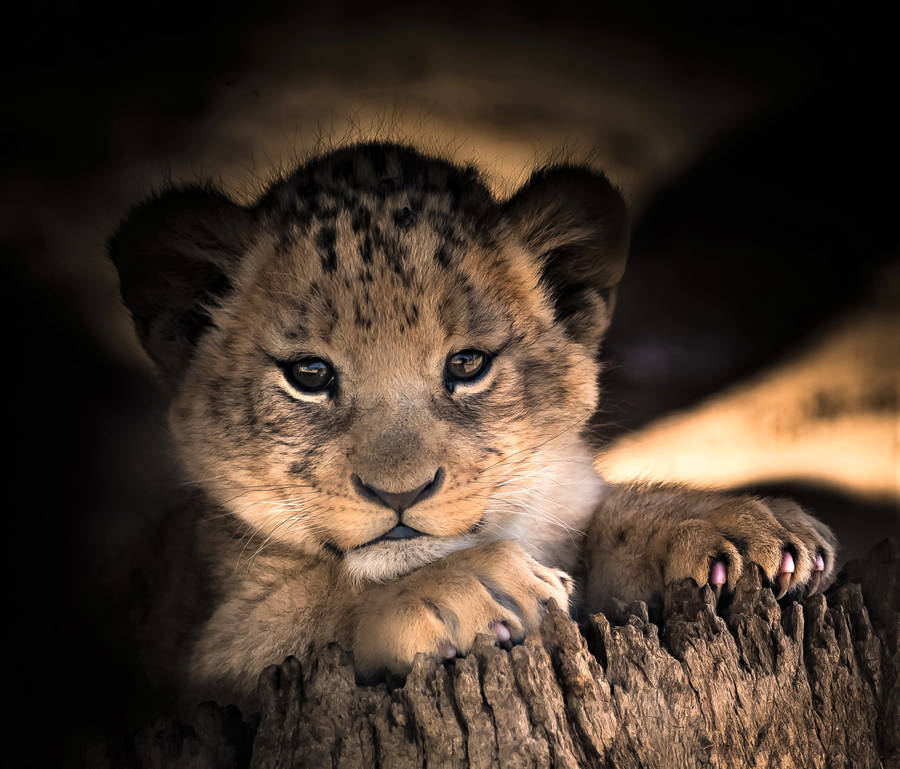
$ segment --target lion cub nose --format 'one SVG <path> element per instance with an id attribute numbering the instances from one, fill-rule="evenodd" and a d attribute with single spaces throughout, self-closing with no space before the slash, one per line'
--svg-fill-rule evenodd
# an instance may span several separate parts
<path id="1" fill-rule="evenodd" d="M 444 475 L 444 468 L 439 468 L 432 479 L 411 490 L 400 492 L 389 492 L 365 483 L 356 474 L 352 474 L 351 479 L 353 486 L 360 495 L 367 499 L 384 505 L 400 513 L 436 493 L 442 482 Z"/>

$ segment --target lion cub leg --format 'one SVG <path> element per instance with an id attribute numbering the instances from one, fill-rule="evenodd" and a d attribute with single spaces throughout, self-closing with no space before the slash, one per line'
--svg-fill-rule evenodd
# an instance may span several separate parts
<path id="1" fill-rule="evenodd" d="M 516 542 L 501 541 L 462 550 L 419 569 L 393 582 L 372 586 L 364 592 L 357 610 L 353 647 L 357 671 L 364 676 L 384 669 L 401 674 L 408 672 L 416 654 L 422 652 L 448 658 L 469 652 L 478 633 L 494 634 L 499 641 L 518 641 L 538 627 L 552 597 L 562 609 L 567 607 L 574 582 L 564 572 L 543 566 L 531 557 Z"/>
<path id="2" fill-rule="evenodd" d="M 614 599 L 660 604 L 666 586 L 689 577 L 699 585 L 709 584 L 717 595 L 733 588 L 749 563 L 757 564 L 769 580 L 778 599 L 789 593 L 799 597 L 825 588 L 834 576 L 837 542 L 829 528 L 787 499 L 765 499 L 691 490 L 676 487 L 639 485 L 612 488 L 591 520 L 585 543 L 585 595 L 588 610 L 613 610 Z"/>

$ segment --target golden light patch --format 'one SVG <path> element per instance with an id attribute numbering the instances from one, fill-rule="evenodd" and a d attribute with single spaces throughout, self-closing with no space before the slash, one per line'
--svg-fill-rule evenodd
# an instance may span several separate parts
<path id="1" fill-rule="evenodd" d="M 900 312 L 869 311 L 845 317 L 797 357 L 705 402 L 688 411 L 673 414 L 612 443 L 596 458 L 596 466 L 611 483 L 641 480 L 684 483 L 723 488 L 770 481 L 801 480 L 825 484 L 875 500 L 900 500 L 898 394 L 900 390 Z"/>

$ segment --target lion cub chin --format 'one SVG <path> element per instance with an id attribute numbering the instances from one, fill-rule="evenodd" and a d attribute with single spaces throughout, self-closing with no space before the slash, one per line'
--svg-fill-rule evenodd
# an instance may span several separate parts
<path id="1" fill-rule="evenodd" d="M 360 584 L 368 582 L 379 583 L 388 582 L 460 550 L 472 547 L 478 540 L 474 535 L 446 538 L 436 538 L 426 535 L 419 535 L 411 540 L 381 541 L 345 552 L 343 559 L 343 568 L 349 577 Z"/>

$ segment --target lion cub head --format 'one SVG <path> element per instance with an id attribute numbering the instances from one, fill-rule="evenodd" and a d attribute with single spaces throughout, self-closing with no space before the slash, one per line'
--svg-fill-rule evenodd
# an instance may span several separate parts
<path id="1" fill-rule="evenodd" d="M 569 536 L 600 492 L 581 433 L 598 402 L 598 346 L 607 327 L 626 257 L 628 234 L 624 203 L 602 174 L 564 165 L 538 171 L 512 198 L 498 202 L 475 173 L 398 145 L 368 144 L 344 148 L 309 162 L 273 186 L 251 207 L 240 206 L 212 188 L 175 188 L 137 207 L 110 242 L 111 251 L 138 334 L 173 397 L 169 421 L 187 474 L 215 502 L 268 541 L 341 559 L 351 574 L 364 579 L 389 579 L 474 542 L 515 537 L 538 554 L 573 549 Z"/>

